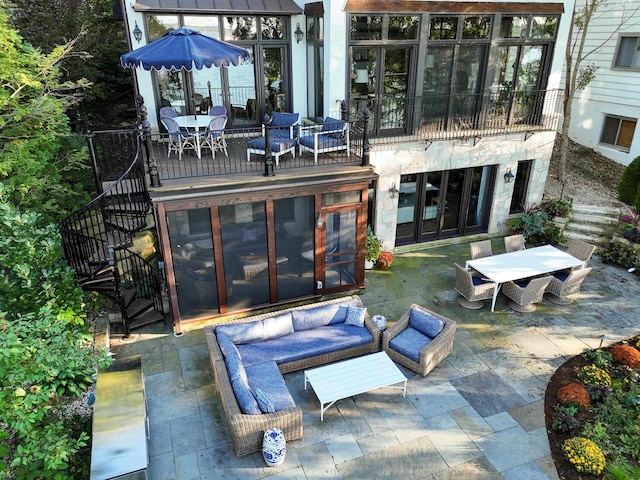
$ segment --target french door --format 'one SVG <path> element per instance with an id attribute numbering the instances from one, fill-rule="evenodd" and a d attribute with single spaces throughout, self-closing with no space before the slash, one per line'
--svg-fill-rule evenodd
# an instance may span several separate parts
<path id="1" fill-rule="evenodd" d="M 351 94 L 350 95 L 352 110 L 361 111 L 367 106 L 371 112 L 370 129 L 375 133 L 391 133 L 404 131 L 410 120 L 409 116 L 408 99 L 411 93 L 414 47 L 370 47 L 366 48 L 354 47 L 352 54 Z"/>
<path id="2" fill-rule="evenodd" d="M 399 189 L 396 234 L 396 245 L 416 243 L 451 237 L 466 235 L 485 231 L 493 189 L 494 166 L 470 168 L 402 175 Z"/>

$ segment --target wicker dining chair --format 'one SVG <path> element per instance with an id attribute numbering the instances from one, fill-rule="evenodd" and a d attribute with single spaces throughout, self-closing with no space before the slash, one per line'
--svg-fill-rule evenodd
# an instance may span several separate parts
<path id="1" fill-rule="evenodd" d="M 573 299 L 569 296 L 579 292 L 582 283 L 592 268 L 582 268 L 582 269 L 566 272 L 557 273 L 553 275 L 550 283 L 546 288 L 546 293 L 545 298 L 553 303 L 561 305 L 567 305 L 573 303 Z"/>
<path id="2" fill-rule="evenodd" d="M 481 241 L 473 242 L 470 244 L 471 258 L 473 259 L 477 259 L 491 256 L 493 255 L 492 250 L 491 240 L 485 240 Z"/>
<path id="3" fill-rule="evenodd" d="M 505 249 L 506 253 L 508 253 L 516 251 L 525 250 L 525 240 L 523 234 L 517 234 L 504 237 L 504 241 Z"/>
<path id="4" fill-rule="evenodd" d="M 455 265 L 456 275 L 456 282 L 455 289 L 460 295 L 457 300 L 460 306 L 470 309 L 480 309 L 484 304 L 482 300 L 492 299 L 496 285 L 494 282 L 484 280 L 480 277 L 476 276 L 456 263 Z"/>
<path id="5" fill-rule="evenodd" d="M 507 282 L 503 284 L 502 291 L 509 298 L 508 305 L 511 309 L 520 312 L 532 312 L 536 310 L 535 303 L 542 302 L 545 290 L 553 278 L 549 276 L 534 278 L 530 280 L 525 284 L 525 282 Z"/>
<path id="6" fill-rule="evenodd" d="M 597 247 L 581 240 L 577 239 L 573 239 L 570 244 L 568 249 L 568 253 L 584 262 L 583 266 L 574 268 L 575 269 L 585 268 L 587 264 Z"/>

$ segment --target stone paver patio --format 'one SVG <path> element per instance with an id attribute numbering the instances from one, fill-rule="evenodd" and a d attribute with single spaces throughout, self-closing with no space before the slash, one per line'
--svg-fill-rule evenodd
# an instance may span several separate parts
<path id="1" fill-rule="evenodd" d="M 391 270 L 366 272 L 366 289 L 359 294 L 371 315 L 380 314 L 394 322 L 411 303 L 418 303 L 458 321 L 454 352 L 424 379 L 401 367 L 409 381 L 405 399 L 392 389 L 382 389 L 338 402 L 325 413 L 325 422 L 320 422 L 319 404 L 312 390 L 305 390 L 302 371 L 284 376 L 295 401 L 304 411 L 304 440 L 289 442 L 286 462 L 279 467 L 266 467 L 259 452 L 237 459 L 230 448 L 223 412 L 216 392 L 202 325 L 191 325 L 183 336 L 176 339 L 166 326 L 160 325 L 136 332 L 125 342 L 112 339 L 113 351 L 120 357 L 141 353 L 151 429 L 149 479 L 159 480 L 226 479 L 369 479 L 373 478 L 519 480 L 558 479 L 549 450 L 543 415 L 543 399 L 547 382 L 559 364 L 589 347 L 598 347 L 604 334 L 604 345 L 635 335 L 640 327 L 640 316 L 634 300 L 640 296 L 640 280 L 621 269 L 602 264 L 598 256 L 591 260 L 593 270 L 584 283 L 580 295 L 573 305 L 538 304 L 537 312 L 522 314 L 510 311 L 502 294 L 492 314 L 489 303 L 475 311 L 463 309 L 456 303 L 454 261 L 463 264 L 469 256 L 467 243 L 398 254 Z M 493 240 L 493 253 L 504 252 L 501 237 Z"/>

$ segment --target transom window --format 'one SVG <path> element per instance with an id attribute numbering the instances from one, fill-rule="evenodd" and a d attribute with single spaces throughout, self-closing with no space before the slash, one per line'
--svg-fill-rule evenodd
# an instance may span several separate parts
<path id="1" fill-rule="evenodd" d="M 640 36 L 621 36 L 619 41 L 615 58 L 614 67 L 630 68 L 635 69 L 640 69 Z"/>
<path id="2" fill-rule="evenodd" d="M 368 16 L 352 16 L 350 28 L 350 40 L 356 41 L 361 40 L 371 41 L 372 40 L 416 40 L 418 36 L 420 21 L 420 16 L 371 15 L 370 15 Z"/>
<path id="3" fill-rule="evenodd" d="M 637 120 L 635 119 L 612 116 L 606 115 L 601 138 L 601 143 L 613 146 L 623 151 L 629 152 L 635 131 Z"/>
<path id="4" fill-rule="evenodd" d="M 453 40 L 462 39 L 466 40 L 477 39 L 488 39 L 491 31 L 491 16 L 474 16 L 461 18 L 457 16 L 430 16 L 430 23 L 429 40 L 435 41 L 442 40 Z"/>
<path id="5" fill-rule="evenodd" d="M 500 37 L 509 39 L 522 38 L 555 38 L 558 21 L 558 17 L 552 16 L 523 16 L 503 15 L 501 20 L 500 29 Z"/>

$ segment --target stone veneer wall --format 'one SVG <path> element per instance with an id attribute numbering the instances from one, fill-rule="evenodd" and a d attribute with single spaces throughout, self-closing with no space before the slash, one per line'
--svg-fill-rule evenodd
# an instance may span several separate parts
<path id="1" fill-rule="evenodd" d="M 541 202 L 543 194 L 556 132 L 549 131 L 535 133 L 525 141 L 523 132 L 483 138 L 474 146 L 472 141 L 465 142 L 461 139 L 436 141 L 425 150 L 424 142 L 407 142 L 398 144 L 378 146 L 372 144 L 370 162 L 379 176 L 376 209 L 376 235 L 383 241 L 385 249 L 390 250 L 394 249 L 398 199 L 391 199 L 387 191 L 394 184 L 399 188 L 401 175 L 406 174 L 455 169 L 498 164 L 488 229 L 488 234 L 500 233 L 508 216 L 514 186 L 514 182 L 507 184 L 503 181 L 503 175 L 510 169 L 515 176 L 519 160 L 534 160 L 527 198 L 527 205 Z"/>

